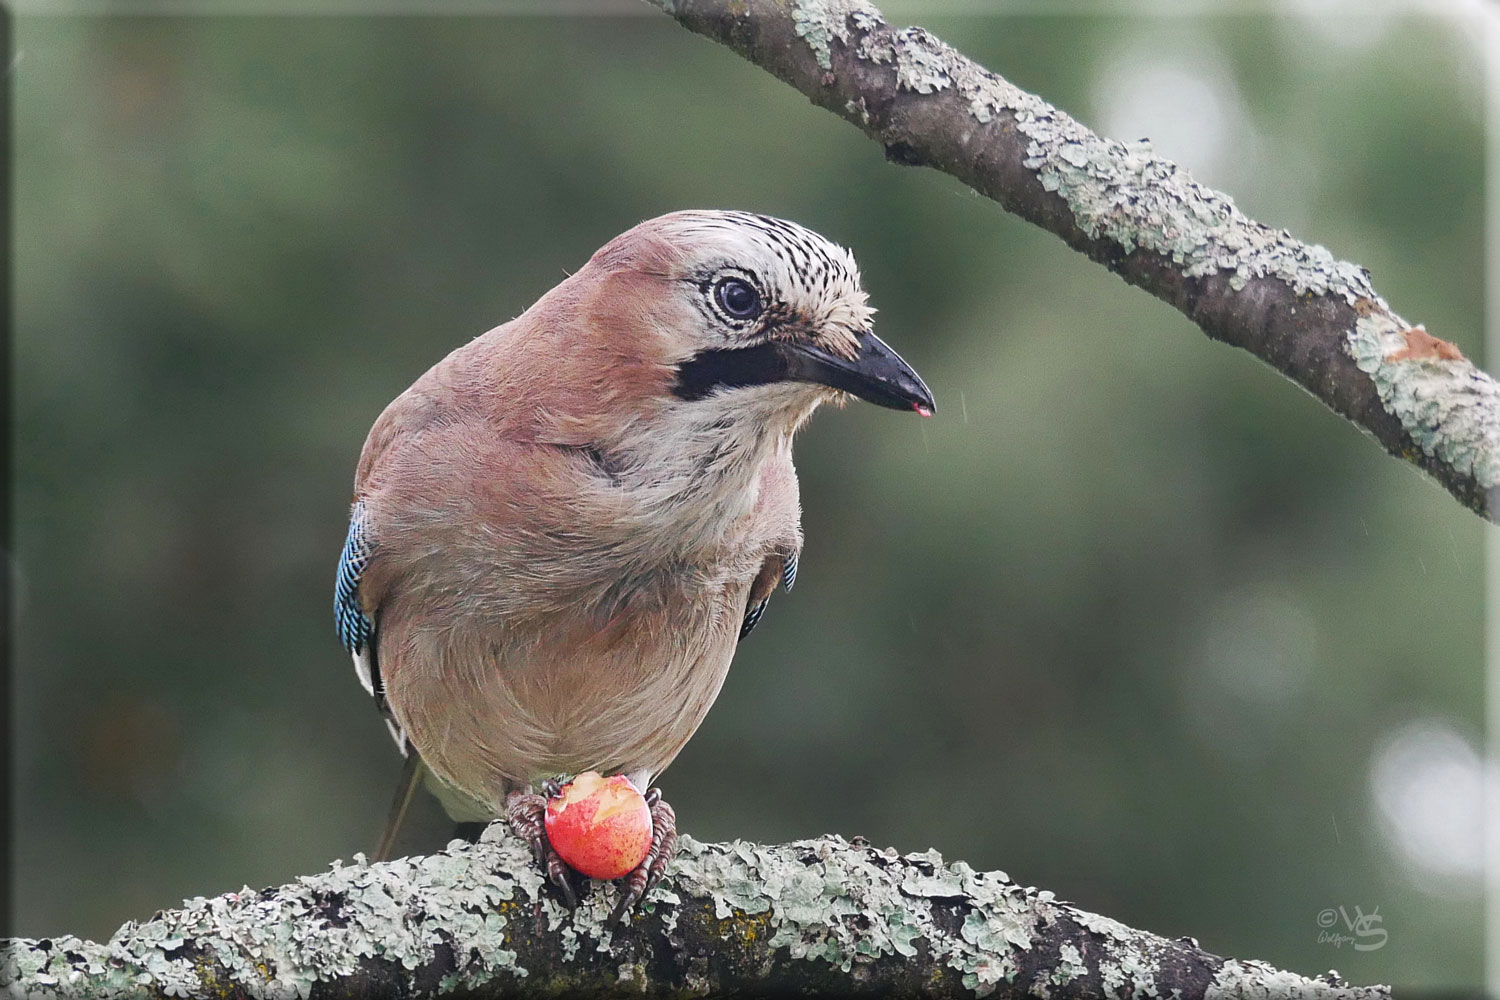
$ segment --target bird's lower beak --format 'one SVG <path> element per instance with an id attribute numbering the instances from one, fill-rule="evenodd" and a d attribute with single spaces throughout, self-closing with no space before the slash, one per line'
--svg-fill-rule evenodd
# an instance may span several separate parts
<path id="1" fill-rule="evenodd" d="M 913 410 L 928 417 L 936 410 L 932 394 L 919 375 L 887 345 L 872 333 L 863 332 L 858 335 L 859 353 L 852 359 L 842 358 L 805 341 L 783 342 L 788 378 L 821 385 L 844 391 L 871 403 L 898 410 Z"/>

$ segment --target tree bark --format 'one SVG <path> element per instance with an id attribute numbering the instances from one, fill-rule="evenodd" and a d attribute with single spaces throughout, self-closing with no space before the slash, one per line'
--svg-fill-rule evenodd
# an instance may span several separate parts
<path id="1" fill-rule="evenodd" d="M 7 995 L 79 997 L 327 997 L 331 996 L 482 997 L 554 994 L 680 996 L 814 994 L 931 997 L 1086 997 L 1271 998 L 1303 996 L 1329 1000 L 1374 1000 L 1391 996 L 1386 987 L 1351 987 L 1332 973 L 1311 980 L 1258 962 L 1217 958 L 1190 939 L 1167 940 L 1057 901 L 1051 893 L 1017 885 L 1001 872 L 978 873 L 961 862 L 945 864 L 935 852 L 904 855 L 833 837 L 774 846 L 699 843 L 685 837 L 663 883 L 653 889 L 626 927 L 611 931 L 603 924 L 618 894 L 614 885 L 590 884 L 575 912 L 561 907 L 521 841 L 495 822 L 475 845 L 455 842 L 438 854 L 375 864 L 356 862 L 279 887 L 192 900 L 141 923 L 129 922 L 104 944 L 66 937 L 7 941 L 0 982 Z"/>
<path id="2" fill-rule="evenodd" d="M 1412 462 L 1448 489 L 1461 503 L 1493 522 L 1500 516 L 1500 387 L 1454 347 L 1403 320 L 1374 292 L 1366 270 L 1244 216 L 1228 196 L 1199 185 L 1182 168 L 1154 154 L 1147 142 L 1122 143 L 1098 136 L 1061 111 L 974 63 L 921 28 L 895 29 L 865 0 L 650 0 L 688 28 L 725 45 L 863 130 L 894 162 L 943 170 L 1185 314 L 1210 337 L 1242 348 L 1265 361 L 1375 438 L 1389 453 Z"/>

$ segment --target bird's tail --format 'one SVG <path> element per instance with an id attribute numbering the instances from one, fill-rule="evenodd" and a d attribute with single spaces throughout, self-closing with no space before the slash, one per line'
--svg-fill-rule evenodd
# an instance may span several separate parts
<path id="1" fill-rule="evenodd" d="M 417 790 L 423 781 L 425 768 L 418 753 L 413 748 L 408 751 L 397 785 L 382 837 L 374 853 L 372 860 L 377 862 L 389 860 L 397 838 Z"/>

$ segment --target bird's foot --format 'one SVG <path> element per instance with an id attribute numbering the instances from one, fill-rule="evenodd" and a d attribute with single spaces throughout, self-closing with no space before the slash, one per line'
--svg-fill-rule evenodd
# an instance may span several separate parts
<path id="1" fill-rule="evenodd" d="M 659 789 L 653 788 L 646 793 L 645 798 L 652 815 L 652 843 L 646 858 L 623 879 L 621 899 L 611 915 L 610 924 L 621 925 L 647 891 L 661 876 L 675 852 L 677 837 L 675 810 L 663 800 Z"/>
<path id="2" fill-rule="evenodd" d="M 546 798 L 531 791 L 515 791 L 508 795 L 506 801 L 507 820 L 513 831 L 530 845 L 537 864 L 545 873 L 547 878 L 558 890 L 567 908 L 574 909 L 577 905 L 577 893 L 572 882 L 571 869 L 553 849 L 547 838 L 545 828 Z M 550 794 L 556 794 L 547 788 L 547 782 L 542 788 Z"/>

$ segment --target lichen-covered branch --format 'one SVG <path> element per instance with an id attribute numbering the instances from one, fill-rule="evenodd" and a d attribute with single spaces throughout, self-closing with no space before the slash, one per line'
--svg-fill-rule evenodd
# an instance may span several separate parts
<path id="1" fill-rule="evenodd" d="M 943 170 L 1183 312 L 1211 337 L 1243 348 L 1265 361 L 1373 436 L 1389 451 L 1428 472 L 1469 508 L 1492 520 L 1500 519 L 1500 386 L 1447 343 L 1398 317 L 1375 292 L 1364 269 L 1244 216 L 1228 196 L 1201 186 L 1144 142 L 1123 143 L 1098 136 L 1061 111 L 974 63 L 921 28 L 895 29 L 865 0 L 651 0 L 689 28 L 726 45 L 880 141 L 889 160 Z"/>
<path id="2" fill-rule="evenodd" d="M 1385 987 L 1350 987 L 1332 973 L 1311 980 L 1252 961 L 1225 960 L 1202 950 L 1192 939 L 1167 940 L 1081 910 L 995 872 L 981 873 L 932 853 L 902 855 L 833 837 L 776 846 L 700 843 L 684 838 L 664 884 L 654 888 L 628 926 L 611 932 L 603 925 L 618 890 L 595 884 L 571 913 L 545 888 L 525 846 L 497 822 L 473 845 L 454 842 L 443 853 L 376 864 L 341 865 L 280 888 L 195 899 L 142 923 L 127 923 L 105 944 L 65 937 L 7 942 L 0 987 L 8 997 L 111 997 L 506 996 L 529 995 L 778 995 L 795 992 L 943 997 L 1042 997 L 1312 998 L 1338 1000 L 1389 998 Z"/>

